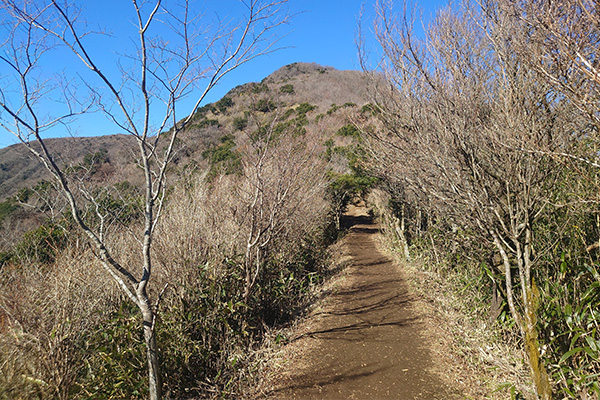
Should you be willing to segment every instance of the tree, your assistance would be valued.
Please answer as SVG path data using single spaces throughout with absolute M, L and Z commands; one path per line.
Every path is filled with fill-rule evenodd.
M 531 66 L 537 70 L 554 88 L 577 107 L 597 128 L 600 124 L 600 104 L 599 99 L 600 91 L 600 72 L 597 60 L 597 55 L 600 48 L 600 16 L 597 2 L 589 0 L 569 0 L 558 3 L 537 1 L 533 2 L 518 2 L 501 0 L 497 6 L 505 13 L 519 19 L 530 29 L 529 35 L 535 46 L 523 42 L 522 52 L 530 52 Z
M 468 229 L 497 250 L 502 260 L 505 299 L 523 340 L 536 393 L 545 400 L 551 397 L 549 379 L 540 357 L 536 314 L 539 302 L 539 292 L 535 282 L 536 269 L 549 246 L 536 240 L 537 223 L 553 203 L 553 185 L 561 175 L 554 158 L 540 152 L 531 152 L 531 148 L 544 148 L 551 152 L 563 151 L 574 146 L 572 113 L 568 106 L 558 101 L 549 84 L 541 80 L 529 66 L 529 59 L 520 50 L 524 43 L 531 43 L 527 27 L 492 1 L 484 2 L 478 9 L 466 1 L 456 8 L 449 7 L 439 11 L 426 32 L 426 39 L 419 39 L 413 32 L 414 14 L 404 3 L 403 12 L 396 13 L 392 1 L 379 2 L 374 30 L 384 58 L 376 64 L 382 67 L 373 73 L 374 101 L 382 111 L 378 115 L 381 130 L 364 130 L 370 140 L 372 168 L 389 181 L 403 185 L 409 193 L 431 211 L 435 217 Z
M 94 30 L 84 19 L 86 9 L 68 1 L 2 0 L 4 38 L 1 55 L 3 85 L 0 89 L 0 125 L 16 136 L 50 171 L 69 204 L 71 216 L 92 246 L 103 268 L 107 270 L 124 293 L 138 308 L 142 316 L 147 355 L 150 399 L 161 399 L 161 376 L 155 336 L 156 314 L 160 294 L 149 290 L 153 264 L 152 246 L 155 228 L 164 208 L 168 167 L 172 159 L 178 134 L 185 130 L 199 105 L 210 91 L 225 75 L 257 57 L 275 50 L 274 30 L 289 20 L 283 9 L 287 0 L 264 1 L 250 0 L 240 2 L 245 9 L 244 19 L 238 24 L 209 26 L 203 16 L 188 1 L 172 4 L 159 0 L 152 2 L 133 1 L 130 9 L 135 47 L 110 65 L 111 55 L 99 54 L 91 41 L 110 37 L 106 32 Z M 61 126 L 71 127 L 79 118 L 93 111 L 99 112 L 116 127 L 132 136 L 137 144 L 137 160 L 144 182 L 143 226 L 137 238 L 140 244 L 140 265 L 124 265 L 108 245 L 105 231 L 81 218 L 87 208 L 99 210 L 94 194 L 79 181 L 72 181 L 44 142 L 45 133 Z M 193 107 L 181 113 L 182 100 L 191 92 L 199 94 Z M 98 211 L 100 221 L 106 216 Z M 161 134 L 170 127 L 169 135 Z
M 298 221 L 293 221 L 297 226 L 293 228 L 289 226 L 290 222 L 298 218 L 300 211 L 314 206 L 310 203 L 323 194 L 325 175 L 324 163 L 316 156 L 320 140 L 319 136 L 309 133 L 298 135 L 292 126 L 287 125 L 280 129 L 283 112 L 277 108 L 271 115 L 262 115 L 258 112 L 252 112 L 250 116 L 254 130 L 248 132 L 246 145 L 249 149 L 242 154 L 242 178 L 240 184 L 240 193 L 243 210 L 240 216 L 242 220 L 239 225 L 245 227 L 244 287 L 243 300 L 247 302 L 267 261 L 265 255 L 269 253 L 269 247 L 288 231 L 303 232 Z
M 596 193 L 591 199 L 585 197 L 584 201 L 598 201 L 598 185 L 592 177 L 591 169 L 597 171 L 600 166 L 598 158 L 600 121 L 600 70 L 598 65 L 597 56 L 600 49 L 600 17 L 597 3 L 589 0 L 571 0 L 558 3 L 546 2 L 517 2 L 502 0 L 498 2 L 498 9 L 518 20 L 528 28 L 527 33 L 529 40 L 519 39 L 521 54 L 527 58 L 529 66 L 537 72 L 540 80 L 551 86 L 554 96 L 561 102 L 568 103 L 577 110 L 580 126 L 572 131 L 579 145 L 569 149 L 553 149 L 545 147 L 530 146 L 527 150 L 553 156 L 566 164 L 594 187 Z M 598 247 L 600 242 L 589 245 Z

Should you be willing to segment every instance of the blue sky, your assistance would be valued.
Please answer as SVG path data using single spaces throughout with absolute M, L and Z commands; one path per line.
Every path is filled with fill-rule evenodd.
M 207 102 L 213 102 L 219 99 L 233 87 L 248 82 L 259 81 L 282 66 L 295 62 L 312 62 L 341 69 L 358 69 L 357 52 L 354 41 L 357 27 L 357 20 L 363 1 L 365 5 L 365 14 L 367 18 L 373 14 L 374 0 L 291 0 L 288 5 L 289 13 L 294 15 L 289 25 L 283 27 L 279 32 L 281 36 L 279 44 L 283 49 L 255 60 L 228 76 L 208 95 Z M 79 0 L 89 22 L 107 29 L 119 35 L 123 26 L 111 26 L 115 15 L 126 12 L 131 6 L 130 1 L 120 0 Z M 71 134 L 81 136 L 120 133 L 117 128 L 104 123 L 98 116 L 83 120 L 73 127 Z M 224 19 L 235 18 L 240 9 L 238 0 L 200 0 L 207 12 Z M 416 3 L 423 11 L 424 18 L 431 16 L 436 9 L 446 4 L 444 0 L 429 0 Z M 8 132 L 0 131 L 0 148 L 16 143 L 16 139 Z M 60 128 L 48 133 L 49 137 L 69 134 L 64 129 Z M 92 49 L 100 53 L 106 50 L 106 43 Z M 59 64 L 64 61 L 62 57 L 54 57 L 50 62 Z M 115 61 L 109 57 L 103 60 L 108 64 Z M 193 104 L 193 94 L 188 101 Z M 123 39 L 119 38 L 119 43 L 124 44 Z M 366 28 L 371 29 L 367 23 Z

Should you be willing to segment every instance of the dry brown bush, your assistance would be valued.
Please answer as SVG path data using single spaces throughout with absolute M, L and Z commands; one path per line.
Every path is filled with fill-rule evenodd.
M 64 251 L 52 265 L 30 265 L 8 266 L 2 269 L 0 276 L 0 312 L 3 316 L 4 325 L 0 337 L 0 398 L 18 398 L 41 397 L 69 398 L 69 392 L 78 375 L 86 357 L 77 347 L 91 330 L 97 326 L 108 306 L 118 300 L 117 290 L 106 278 L 102 270 L 94 266 L 96 262 L 90 252 Z

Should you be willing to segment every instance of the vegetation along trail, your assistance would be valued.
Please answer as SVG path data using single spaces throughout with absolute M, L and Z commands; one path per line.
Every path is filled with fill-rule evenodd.
M 368 215 L 364 207 L 351 207 L 345 222 L 351 227 L 346 239 L 346 246 L 352 259 L 343 280 L 321 307 L 308 320 L 310 327 L 297 338 L 293 346 L 300 349 L 299 361 L 288 363 L 278 375 L 279 383 L 272 393 L 272 398 L 289 399 L 444 399 L 453 398 L 453 394 L 431 371 L 435 361 L 430 358 L 426 340 L 422 338 L 420 318 L 411 308 L 411 300 L 406 284 L 397 264 L 377 250 L 375 240 L 379 230 Z

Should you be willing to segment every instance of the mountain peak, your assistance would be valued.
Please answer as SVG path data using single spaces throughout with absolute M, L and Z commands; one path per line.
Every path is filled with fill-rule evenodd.
M 336 71 L 334 67 L 325 66 L 315 63 L 296 62 L 291 64 L 286 65 L 280 68 L 267 77 L 264 81 L 270 82 L 274 82 L 281 81 L 293 78 L 303 74 L 320 73 L 326 73 L 330 71 Z

